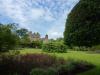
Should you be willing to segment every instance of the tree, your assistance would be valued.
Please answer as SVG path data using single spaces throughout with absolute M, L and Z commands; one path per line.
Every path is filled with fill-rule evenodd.
M 91 46 L 100 44 L 100 1 L 98 0 L 80 0 L 78 4 L 73 8 L 71 12 L 68 16 L 68 18 L 66 22 L 66 25 L 64 35 L 64 40 L 65 44 L 69 45 L 70 47 L 71 45 L 78 46 L 86 46 L 91 47 Z
M 14 24 L 8 24 L 6 25 L 0 24 L 0 51 L 7 51 L 11 49 L 13 49 L 17 46 L 18 42 L 18 37 L 14 31 L 13 32 L 14 26 L 13 28 Z M 12 25 L 12 26 L 11 27 L 11 25 Z
M 56 42 L 65 43 L 62 41 L 64 41 L 62 37 L 58 38 L 57 37 Z
M 30 47 L 35 48 L 42 48 L 42 45 L 43 41 L 41 40 L 37 40 L 32 42 L 32 46 Z
M 28 36 L 28 30 L 24 28 L 20 28 L 22 29 L 19 29 L 16 31 L 18 36 L 21 38 Z
M 28 36 L 29 31 L 27 29 L 23 28 L 19 29 L 16 31 L 17 34 L 20 38 L 20 45 L 23 47 L 29 47 L 30 43 L 29 34 Z

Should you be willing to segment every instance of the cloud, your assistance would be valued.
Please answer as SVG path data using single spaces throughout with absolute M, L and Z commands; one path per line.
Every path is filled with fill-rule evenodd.
M 2 0 L 2 2 L 0 6 L 2 7 L 2 11 L 6 14 L 3 15 L 6 15 L 10 18 L 15 22 L 17 22 L 21 24 L 23 26 L 25 26 L 24 23 L 27 22 L 26 16 L 23 15 L 23 12 L 24 14 L 22 7 L 20 6 L 24 4 L 22 4 L 16 5 L 18 4 L 12 1 L 14 0 Z
M 49 29 L 47 33 L 49 33 L 47 34 L 51 36 L 48 38 L 54 38 L 55 39 L 61 37 L 63 37 L 63 33 L 65 28 L 66 18 L 67 20 L 68 15 L 72 9 L 78 1 L 78 0 L 77 1 L 73 0 L 68 0 L 68 4 L 67 2 L 68 6 L 70 6 L 70 8 L 69 8 L 63 12 L 63 14 L 57 19 L 53 25 L 55 25 L 50 28 L 52 29 Z M 72 4 L 72 5 L 71 6 L 71 4 Z
M 2 15 L 7 16 L 4 18 L 10 20 L 11 18 L 12 22 L 18 23 L 20 26 L 21 27 L 27 28 L 31 31 L 36 32 L 36 31 L 41 33 L 43 37 L 47 32 L 49 34 L 50 38 L 55 38 L 64 36 L 63 35 L 64 28 L 65 26 L 65 22 L 68 14 L 71 10 L 73 7 L 79 0 L 0 0 L 0 15 Z
M 31 15 L 31 19 L 37 19 L 41 17 L 45 14 L 45 11 L 43 9 L 39 9 L 33 8 L 35 9 L 32 9 L 30 13 Z
M 49 36 L 49 38 L 54 38 L 55 39 L 59 37 L 63 37 L 64 28 L 65 26 L 65 22 L 66 16 L 64 16 L 60 18 L 55 22 L 52 24 L 55 26 L 53 26 L 49 29 L 47 33 Z

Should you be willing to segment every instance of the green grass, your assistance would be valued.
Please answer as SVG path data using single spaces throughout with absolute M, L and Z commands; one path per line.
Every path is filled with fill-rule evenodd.
M 21 54 L 25 54 L 32 53 L 42 53 L 42 50 L 41 49 L 37 49 L 25 48 L 26 49 L 19 50 Z
M 83 60 L 93 64 L 96 66 L 95 68 L 87 72 L 85 72 L 81 74 L 78 75 L 100 75 L 100 54 L 91 54 L 86 52 L 78 51 L 69 51 L 66 53 L 51 53 L 54 54 L 59 57 L 64 57 L 62 58 L 69 59 L 70 58 L 76 60 Z M 45 53 L 41 51 L 43 50 L 39 49 L 22 49 L 24 50 L 20 50 L 21 54 L 34 53 Z

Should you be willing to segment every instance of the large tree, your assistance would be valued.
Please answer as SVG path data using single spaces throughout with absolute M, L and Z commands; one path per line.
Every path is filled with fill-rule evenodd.
M 18 36 L 21 38 L 28 36 L 28 30 L 24 28 L 20 28 L 22 29 L 19 29 L 16 31 Z
M 72 10 L 68 16 L 66 23 L 65 31 L 64 34 L 64 38 L 65 44 L 69 45 L 80 46 L 86 46 L 91 47 L 91 46 L 100 44 L 100 1 L 98 0 L 80 0 L 78 3 Z
M 20 45 L 23 47 L 28 47 L 30 43 L 29 35 L 29 31 L 28 30 L 24 28 L 21 28 L 16 31 L 17 34 L 20 38 Z
M 8 24 L 6 25 L 0 24 L 0 51 L 7 51 L 11 49 L 13 49 L 17 46 L 18 42 L 18 37 L 15 32 L 15 27 L 17 27 L 13 24 Z

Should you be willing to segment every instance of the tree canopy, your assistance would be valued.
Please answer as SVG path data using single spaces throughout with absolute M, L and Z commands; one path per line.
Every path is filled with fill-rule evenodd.
M 69 45 L 82 46 L 87 46 L 91 47 L 91 46 L 100 44 L 100 1 L 98 0 L 80 0 L 77 4 L 72 10 L 68 16 L 67 20 L 66 21 L 66 25 L 64 34 L 64 38 L 65 44 Z
M 16 26 L 13 24 L 8 24 L 6 25 L 0 24 L 0 51 L 6 51 L 12 49 L 13 49 L 17 46 L 18 40 L 19 37 L 16 35 L 15 31 L 14 31 Z

